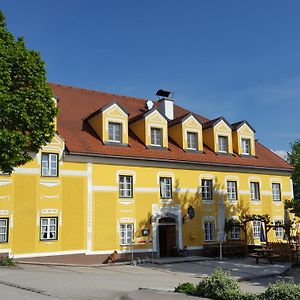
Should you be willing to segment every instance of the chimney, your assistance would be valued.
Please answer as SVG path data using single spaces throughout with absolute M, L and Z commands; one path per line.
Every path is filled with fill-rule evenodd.
M 158 90 L 156 94 L 157 96 L 161 97 L 158 101 L 159 103 L 158 110 L 165 116 L 170 120 L 173 120 L 174 118 L 174 101 L 175 100 L 171 99 L 170 94 L 174 95 L 171 92 L 163 90 Z

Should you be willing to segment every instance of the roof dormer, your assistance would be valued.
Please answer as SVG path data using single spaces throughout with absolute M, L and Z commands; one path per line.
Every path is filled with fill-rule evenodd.
M 182 117 L 176 119 L 169 123 L 169 135 L 180 147 L 186 151 L 203 151 L 202 129 L 202 125 L 192 113 L 190 113 Z
M 97 134 L 102 140 L 104 144 L 124 145 L 128 145 L 128 113 L 115 101 L 111 103 L 96 111 L 89 116 L 87 120 Z
M 160 113 L 157 108 L 153 108 L 145 113 L 139 116 L 130 122 L 130 127 L 132 130 L 148 148 L 155 148 L 159 149 L 164 148 L 168 148 L 168 122 L 165 116 Z
M 204 143 L 216 153 L 221 154 L 233 154 L 232 137 L 232 130 L 231 126 L 223 116 L 218 118 L 210 121 L 203 124 L 203 137 Z
M 247 121 L 244 120 L 233 124 L 231 125 L 233 129 L 233 150 L 241 156 L 255 156 L 255 131 L 250 125 Z

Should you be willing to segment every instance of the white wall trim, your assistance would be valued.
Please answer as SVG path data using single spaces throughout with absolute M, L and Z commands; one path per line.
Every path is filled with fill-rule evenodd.
M 92 247 L 92 221 L 93 223 L 92 216 L 92 172 L 92 163 L 88 163 L 87 169 L 88 174 L 87 179 L 87 252 L 91 251 Z
M 60 175 L 65 176 L 82 176 L 87 177 L 88 175 L 88 171 L 72 170 L 61 170 L 60 173 Z
M 12 172 L 19 174 L 40 174 L 40 172 L 41 172 L 39 168 L 17 168 Z
M 143 192 L 148 193 L 146 192 L 151 193 L 156 193 L 160 192 L 160 189 L 157 187 L 136 187 L 134 190 L 134 192 Z
M 12 180 L 10 179 L 0 179 L 0 186 L 2 186 L 7 185 L 12 183 Z
M 37 257 L 54 256 L 64 255 L 79 254 L 85 254 L 86 252 L 86 250 L 70 250 L 68 251 L 47 252 L 29 253 L 20 254 L 16 254 L 12 256 L 16 259 L 21 258 L 30 258 Z
M 91 255 L 108 254 L 112 254 L 115 250 L 116 249 L 112 249 L 110 250 L 106 250 L 100 251 L 102 250 L 96 251 L 92 251 L 85 254 L 87 255 Z M 133 249 L 133 253 L 143 253 L 145 252 L 150 253 L 152 252 L 152 248 L 148 248 L 144 249 Z M 125 250 L 118 250 L 116 251 L 120 254 L 131 253 L 132 251 L 131 249 L 127 249 Z M 129 245 L 128 247 L 130 247 Z
M 186 250 L 201 250 L 205 248 L 202 246 L 191 246 L 186 248 L 188 249 Z
M 91 190 L 94 191 L 107 191 L 112 192 L 117 191 L 120 189 L 116 186 L 91 186 Z

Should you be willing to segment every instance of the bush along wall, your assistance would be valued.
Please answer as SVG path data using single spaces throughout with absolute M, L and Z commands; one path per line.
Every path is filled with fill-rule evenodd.
M 238 283 L 233 280 L 227 272 L 225 272 L 221 269 L 217 269 L 211 276 L 206 277 L 200 281 L 198 285 L 196 286 L 191 283 L 184 283 L 175 288 L 175 292 L 183 293 L 190 295 L 201 297 L 205 297 L 210 299 L 221 300 L 291 300 L 300 299 L 300 285 L 295 283 L 291 281 L 287 282 L 283 281 L 279 281 L 273 284 L 270 284 L 265 292 L 260 294 L 250 293 L 246 293 L 241 290 Z

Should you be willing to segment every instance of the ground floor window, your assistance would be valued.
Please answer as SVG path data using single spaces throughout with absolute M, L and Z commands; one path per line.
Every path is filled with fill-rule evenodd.
M 132 244 L 133 236 L 133 224 L 120 224 L 120 245 L 130 245 Z
M 275 237 L 278 238 L 283 238 L 284 236 L 284 228 L 282 227 L 275 227 Z M 281 225 L 283 224 L 282 220 L 274 220 L 275 225 Z
M 230 234 L 230 238 L 235 240 L 239 240 L 240 238 L 240 227 L 232 227 Z
M 261 234 L 261 221 L 255 220 L 253 222 L 252 220 L 253 230 L 253 238 L 258 239 L 260 238 Z
M 205 222 L 204 225 L 205 241 L 213 241 L 214 237 L 214 223 L 212 222 Z
M 8 242 L 8 218 L 0 218 L 0 243 L 4 243 Z
M 57 240 L 57 224 L 58 218 L 56 217 L 44 217 L 40 219 L 40 229 L 41 227 L 40 234 L 40 240 Z

